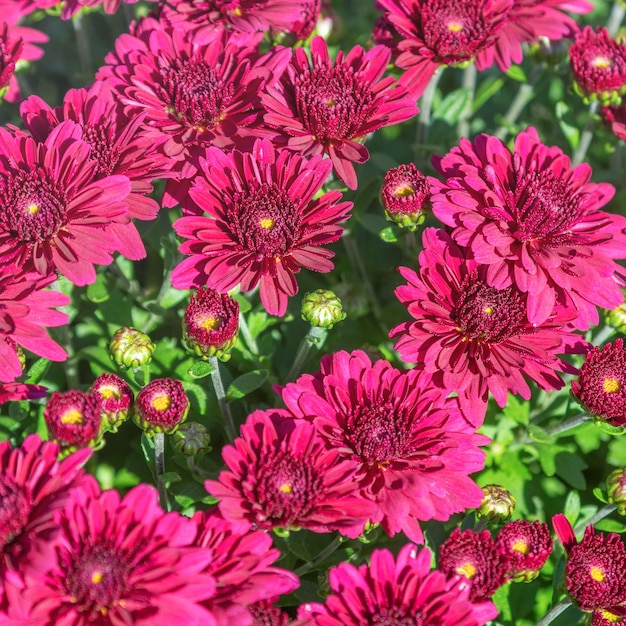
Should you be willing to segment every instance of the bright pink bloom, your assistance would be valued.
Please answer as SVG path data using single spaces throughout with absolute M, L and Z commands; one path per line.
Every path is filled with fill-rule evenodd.
M 252 622 L 252 616 L 247 606 L 253 603 L 272 598 L 277 595 L 289 593 L 299 586 L 299 578 L 291 572 L 271 565 L 281 556 L 280 551 L 272 547 L 272 536 L 262 531 L 239 528 L 223 518 L 217 510 L 209 512 L 197 512 L 193 519 L 198 528 L 198 534 L 194 545 L 212 550 L 212 558 L 206 572 L 215 578 L 216 586 L 216 594 L 203 603 L 216 617 L 219 624 L 233 624 L 244 625 Z
M 430 228 L 423 233 L 424 250 L 419 255 L 420 274 L 408 268 L 400 268 L 400 272 L 409 284 L 397 288 L 396 295 L 407 308 L 413 320 L 394 327 L 389 337 L 399 338 L 395 346 L 404 361 L 419 363 L 433 378 L 434 384 L 447 392 L 458 391 L 461 409 L 474 426 L 482 424 L 490 392 L 501 407 L 505 406 L 509 390 L 529 400 L 531 391 L 524 377 L 531 378 L 541 389 L 560 389 L 564 384 L 557 372 L 576 373 L 577 369 L 558 358 L 556 354 L 585 352 L 587 343 L 567 326 L 576 313 L 558 308 L 553 311 L 550 318 L 539 326 L 530 323 L 526 314 L 526 297 L 513 285 L 497 288 L 489 285 L 487 268 L 478 264 L 453 242 L 448 234 L 441 230 Z
M 612 131 L 619 139 L 626 140 L 626 105 L 622 105 L 618 106 L 606 106 L 601 108 L 601 114 L 607 125 L 609 125 Z
M 279 130 L 287 136 L 287 147 L 303 155 L 329 154 L 336 174 L 351 190 L 357 187 L 356 175 L 352 162 L 363 163 L 369 159 L 369 153 L 363 142 L 366 135 L 382 127 L 402 122 L 417 114 L 418 110 L 414 101 L 403 87 L 397 86 L 394 77 L 382 78 L 390 59 L 390 50 L 384 46 L 377 46 L 366 52 L 361 46 L 354 46 L 346 56 L 340 50 L 334 62 L 330 58 L 326 42 L 320 37 L 314 37 L 310 45 L 311 61 L 302 47 L 296 49 L 291 63 L 282 77 L 274 86 L 269 85 L 262 97 L 263 104 L 268 111 L 264 118 L 265 123 Z
M 386 549 L 375 550 L 372 554 L 370 564 L 357 567 L 351 564 L 343 563 L 330 570 L 329 579 L 332 592 L 327 598 L 324 605 L 315 603 L 303 605 L 298 617 L 312 616 L 314 626 L 362 626 L 366 624 L 436 624 L 440 626 L 482 626 L 497 616 L 497 608 L 490 602 L 471 602 L 468 587 L 457 575 L 449 579 L 441 572 L 430 568 L 431 552 L 427 549 L 408 544 L 403 547 L 396 558 Z
M 206 286 L 224 293 L 239 285 L 242 291 L 248 291 L 260 284 L 260 300 L 270 314 L 283 316 L 287 308 L 288 298 L 299 291 L 295 276 L 302 267 L 321 272 L 329 272 L 333 267 L 331 260 L 335 253 L 321 246 L 338 240 L 343 232 L 338 224 L 347 218 L 353 203 L 340 202 L 341 192 L 334 190 L 314 199 L 330 173 L 331 163 L 318 155 L 309 160 L 285 150 L 277 152 L 268 140 L 257 140 L 251 153 L 235 151 L 227 154 L 216 148 L 209 148 L 202 163 L 203 176 L 199 176 L 190 192 L 191 198 L 205 215 L 183 216 L 173 224 L 177 234 L 186 240 L 178 249 L 189 256 L 173 270 L 172 283 L 178 289 Z
M 320 533 L 336 530 L 351 538 L 359 536 L 374 510 L 373 504 L 356 496 L 353 480 L 358 466 L 354 461 L 341 459 L 340 451 L 329 448 L 313 426 L 301 420 L 294 420 L 285 410 L 254 411 L 241 428 L 241 435 L 234 443 L 223 448 L 222 456 L 228 469 L 221 472 L 218 481 L 209 480 L 204 484 L 209 492 L 220 499 L 219 508 L 224 518 L 245 530 L 253 524 L 262 529 L 271 529 L 275 527 L 304 528 Z
M 97 163 L 90 159 L 90 146 L 83 141 L 81 128 L 73 122 L 67 120 L 55 128 L 43 144 L 20 132 L 13 134 L 0 127 L 0 203 L 3 207 L 0 223 L 0 263 L 13 263 L 27 270 L 34 270 L 45 276 L 57 270 L 79 287 L 95 281 L 94 263 L 109 265 L 112 261 L 111 253 L 118 247 L 117 239 L 109 229 L 112 223 L 128 224 L 129 220 L 126 199 L 130 190 L 130 183 L 125 176 L 110 176 L 100 180 L 93 180 Z
M 165 513 L 158 507 L 156 489 L 142 484 L 132 489 L 123 499 L 113 490 L 98 493 L 96 488 L 76 494 L 72 501 L 56 518 L 59 530 L 54 546 L 54 557 L 24 569 L 25 587 L 21 594 L 32 619 L 44 620 L 48 624 L 70 624 L 74 626 L 134 624 L 141 626 L 170 626 L 177 623 L 196 626 L 217 626 L 213 615 L 199 604 L 215 593 L 215 581 L 204 572 L 211 562 L 213 551 L 193 546 L 197 528 L 193 522 L 177 513 Z
M 5 384 L 0 384 L 0 404 L 1 404 L 11 401 L 44 398 L 47 394 L 47 388 L 39 385 L 19 383 L 9 383 Z
M 0 443 L 0 608 L 3 604 L 4 585 L 18 569 L 22 569 L 36 553 L 47 552 L 58 529 L 53 520 L 54 512 L 63 507 L 73 490 L 83 485 L 83 466 L 91 454 L 91 450 L 87 449 L 74 453 L 61 461 L 57 460 L 60 450 L 57 444 L 50 442 L 42 442 L 38 435 L 31 435 L 17 448 L 12 448 L 8 441 Z
M 288 62 L 290 54 L 289 49 L 277 47 L 262 56 L 257 51 L 261 35 L 245 35 L 219 29 L 212 32 L 208 40 L 200 42 L 181 29 L 174 29 L 165 22 L 149 18 L 141 21 L 134 35 L 121 35 L 116 42 L 116 49 L 106 57 L 106 64 L 96 76 L 118 93 L 128 116 L 144 113 L 141 131 L 147 142 L 156 142 L 169 158 L 178 180 L 169 182 L 164 201 L 169 207 L 184 200 L 190 185 L 189 180 L 197 171 L 198 159 L 211 144 L 229 150 L 235 147 L 250 149 L 255 136 L 275 136 L 277 132 L 261 130 L 263 109 L 260 102 L 260 88 L 281 73 Z
M 63 105 L 53 109 L 37 96 L 31 96 L 20 107 L 21 116 L 28 130 L 37 141 L 44 142 L 54 128 L 65 120 L 72 120 L 82 127 L 82 137 L 91 147 L 90 157 L 98 163 L 94 176 L 97 181 L 112 175 L 125 175 L 131 182 L 131 191 L 126 200 L 130 218 L 142 220 L 151 220 L 156 218 L 160 205 L 148 196 L 153 190 L 151 183 L 154 179 L 168 177 L 170 162 L 154 143 L 137 133 L 145 116 L 139 113 L 129 120 L 122 114 L 121 107 L 109 89 L 97 81 L 90 89 L 71 89 L 65 95 Z M 119 241 L 117 249 L 123 256 L 133 260 L 144 258 L 146 253 L 138 232 L 132 223 L 122 224 L 113 222 L 109 227 Z
M 516 136 L 512 153 L 500 139 L 484 134 L 476 137 L 473 143 L 464 139 L 446 155 L 435 159 L 435 165 L 444 178 L 443 182 L 433 179 L 433 214 L 452 229 L 452 237 L 461 246 L 470 248 L 477 262 L 488 266 L 487 283 L 499 290 L 513 285 L 528 294 L 527 305 L 529 322 L 539 325 L 551 316 L 556 302 L 577 313 L 576 328 L 585 330 L 598 322 L 597 305 L 612 310 L 624 301 L 620 285 L 626 272 L 613 259 L 626 258 L 626 218 L 599 210 L 613 197 L 614 189 L 609 183 L 591 183 L 591 167 L 585 163 L 572 168 L 570 160 L 559 148 L 543 145 L 533 127 Z
M 19 97 L 19 87 L 16 79 L 14 75 L 16 64 L 20 57 L 23 51 L 23 41 L 13 36 L 6 23 L 0 23 L 0 102 L 2 97 L 10 102 L 15 102 Z
M 44 418 L 50 439 L 59 444 L 63 451 L 76 449 L 94 445 L 100 436 L 102 420 L 98 395 L 78 390 L 70 390 L 63 392 L 53 392 L 44 409 Z
M 70 300 L 67 296 L 57 291 L 43 289 L 55 281 L 55 276 L 42 277 L 36 273 L 24 273 L 9 265 L 4 265 L 0 278 L 0 382 L 12 382 L 22 374 L 22 367 L 16 351 L 16 345 L 24 348 L 42 357 L 55 361 L 64 361 L 67 357 L 66 352 L 46 334 L 45 327 L 57 327 L 68 323 L 69 317 L 53 308 L 69 304 Z
M 419 521 L 446 520 L 454 513 L 479 506 L 484 494 L 468 475 L 483 469 L 485 454 L 478 447 L 489 442 L 487 438 L 476 434 L 460 413 L 457 400 L 446 400 L 443 392 L 430 384 L 430 378 L 424 371 L 399 371 L 382 359 L 372 363 L 366 354 L 360 350 L 350 353 L 342 351 L 322 358 L 320 372 L 313 375 L 306 374 L 280 390 L 287 409 L 297 418 L 312 422 L 330 447 L 340 451 L 342 457 L 357 463 L 358 469 L 353 481 L 355 493 L 377 505 L 371 521 L 382 525 L 390 535 L 403 531 L 412 541 L 423 542 Z

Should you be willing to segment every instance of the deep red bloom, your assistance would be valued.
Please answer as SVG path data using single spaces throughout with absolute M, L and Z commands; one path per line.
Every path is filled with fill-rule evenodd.
M 590 626 L 626 626 L 626 607 L 612 607 L 612 610 L 600 609 L 594 610 L 591 615 Z
M 477 262 L 488 266 L 487 282 L 499 290 L 513 285 L 528 295 L 527 306 L 529 321 L 533 324 L 540 324 L 549 318 L 556 302 L 577 313 L 576 327 L 584 331 L 598 322 L 597 305 L 612 310 L 624 301 L 620 283 L 625 272 L 614 260 L 626 257 L 626 218 L 599 210 L 613 197 L 614 189 L 609 183 L 591 183 L 591 167 L 585 163 L 572 168 L 570 160 L 559 148 L 543 145 L 533 127 L 516 136 L 512 153 L 501 140 L 489 135 L 480 135 L 471 142 L 464 139 L 445 156 L 436 158 L 435 165 L 445 181 L 431 180 L 433 188 L 432 202 L 434 215 L 452 229 L 452 237 L 461 246 L 470 248 Z
M 199 41 L 183 30 L 170 27 L 166 22 L 148 18 L 141 21 L 134 35 L 123 35 L 116 40 L 116 50 L 105 57 L 107 64 L 96 75 L 118 93 L 128 116 L 146 113 L 140 130 L 146 141 L 155 141 L 170 159 L 172 168 L 177 173 L 178 181 L 170 181 L 163 201 L 169 206 L 184 201 L 189 187 L 189 180 L 197 171 L 197 160 L 209 145 L 230 149 L 234 147 L 250 149 L 255 136 L 276 136 L 276 131 L 264 131 L 260 128 L 263 111 L 260 101 L 260 88 L 281 73 L 288 62 L 290 54 L 289 49 L 276 47 L 261 56 L 257 50 L 261 35 L 234 33 L 221 28 L 214 31 L 207 40 Z
M 71 450 L 94 445 L 100 436 L 102 420 L 99 397 L 94 394 L 77 390 L 72 390 L 64 392 L 53 392 L 44 409 L 44 418 L 50 438 L 59 444 L 63 450 Z
M 453 65 L 475 60 L 478 70 L 486 69 L 493 61 L 493 55 L 485 56 L 485 52 L 494 45 L 498 31 L 503 27 L 514 0 L 379 0 L 380 7 L 386 11 L 385 16 L 404 38 L 399 44 L 400 53 L 396 61 L 397 66 L 407 70 L 401 79 L 401 84 L 406 84 L 417 99 L 422 94 L 439 65 Z
M 587 353 L 585 361 L 580 370 L 580 377 L 571 383 L 572 393 L 585 409 L 593 416 L 602 418 L 615 426 L 626 426 L 626 350 L 623 344 L 623 339 L 620 338 L 601 347 L 594 347 Z
M 576 37 L 569 51 L 570 57 L 570 65 L 576 87 L 579 93 L 587 98 L 600 100 L 607 103 L 618 103 L 622 95 L 626 93 L 626 44 L 611 39 L 606 28 L 593 28 L 586 26 Z
M 539 521 L 532 522 L 523 520 L 518 520 L 506 524 L 498 533 L 496 540 L 496 546 L 506 555 L 508 562 L 508 570 L 507 575 L 516 580 L 525 581 L 530 581 L 537 577 L 541 568 L 552 552 L 553 543 L 548 525 Z
M 509 570 L 508 555 L 494 542 L 488 530 L 479 532 L 455 528 L 448 539 L 440 546 L 439 555 L 439 569 L 450 577 L 457 575 L 465 578 L 468 582 L 464 581 L 463 587 L 469 587 L 469 598 L 473 601 L 485 601 L 494 594 L 496 590 L 506 582 Z
M 126 199 L 130 190 L 130 183 L 125 176 L 111 176 L 94 181 L 96 162 L 90 159 L 90 147 L 82 138 L 81 128 L 73 122 L 67 121 L 58 125 L 42 144 L 22 133 L 13 134 L 0 127 L 0 204 L 4 207 L 0 219 L 0 263 L 13 263 L 27 270 L 34 270 L 45 276 L 58 270 L 79 287 L 95 281 L 94 263 L 109 265 L 112 261 L 111 253 L 118 248 L 118 241 L 109 228 L 112 223 L 128 224 L 129 220 Z
M 618 106 L 606 106 L 601 108 L 601 114 L 604 120 L 610 127 L 613 132 L 619 139 L 626 140 L 626 105 L 622 105 Z
M 354 461 L 342 459 L 339 450 L 329 448 L 311 424 L 291 418 L 285 410 L 257 410 L 250 415 L 241 429 L 241 436 L 223 449 L 222 456 L 228 468 L 221 472 L 218 481 L 209 480 L 204 484 L 209 492 L 220 499 L 219 508 L 224 518 L 246 530 L 253 524 L 262 529 L 278 527 L 296 528 L 303 527 L 316 532 L 330 532 L 334 530 L 353 538 L 361 534 L 374 509 L 372 504 L 356 496 L 353 480 L 357 467 Z
M 307 604 L 300 608 L 299 617 L 312 616 L 314 626 L 362 626 L 366 624 L 396 625 L 435 624 L 442 626 L 481 626 L 497 616 L 497 610 L 491 602 L 472 602 L 469 598 L 468 586 L 456 576 L 448 578 L 440 571 L 430 569 L 431 553 L 426 547 L 420 550 L 411 544 L 403 546 L 396 559 L 388 549 L 377 549 L 372 554 L 370 564 L 357 567 L 348 563 L 343 563 L 329 570 L 329 579 L 332 592 L 326 599 L 325 604 Z
M 278 607 L 273 604 L 271 600 L 265 600 L 249 605 L 248 609 L 252 615 L 253 619 L 250 626 L 290 626 L 294 626 L 290 620 L 289 616 Z
M 57 444 L 50 442 L 42 442 L 38 435 L 31 435 L 17 448 L 12 448 L 8 441 L 0 442 L 0 608 L 3 604 L 4 584 L 13 572 L 24 567 L 34 554 L 50 547 L 51 541 L 58 530 L 53 521 L 55 511 L 63 507 L 73 490 L 83 485 L 83 475 L 82 467 L 92 453 L 90 449 L 81 450 L 60 461 L 57 460 L 60 450 Z
M 20 106 L 20 112 L 26 126 L 35 139 L 43 142 L 57 125 L 65 120 L 72 120 L 81 126 L 83 138 L 91 148 L 90 157 L 98 163 L 94 175 L 96 181 L 112 175 L 124 175 L 131 181 L 131 191 L 126 200 L 130 218 L 148 221 L 156 218 L 160 205 L 154 200 L 146 196 L 154 191 L 151 182 L 155 179 L 169 176 L 170 163 L 166 155 L 158 150 L 158 144 L 143 137 L 138 131 L 144 119 L 144 114 L 136 114 L 130 119 L 126 118 L 109 88 L 97 81 L 90 89 L 71 89 L 65 95 L 63 105 L 53 109 L 37 96 L 31 96 Z M 132 223 L 120 224 L 114 222 L 109 226 L 119 240 L 118 249 L 125 257 L 135 260 L 145 257 L 145 249 L 137 231 Z
M 119 427 L 130 416 L 130 412 L 134 399 L 134 393 L 128 384 L 121 378 L 115 374 L 111 373 L 102 373 L 94 382 L 90 388 L 90 392 L 97 397 L 101 416 L 103 429 L 112 432 L 116 432 Z
M 417 363 L 432 375 L 434 384 L 447 392 L 457 391 L 463 413 L 475 425 L 482 424 L 490 392 L 501 408 L 505 406 L 509 390 L 529 400 L 531 391 L 524 377 L 530 378 L 542 389 L 559 389 L 564 385 L 557 372 L 577 373 L 577 369 L 558 358 L 556 354 L 585 352 L 587 344 L 580 336 L 571 332 L 567 325 L 576 313 L 557 307 L 549 319 L 539 326 L 528 322 L 526 297 L 512 285 L 497 288 L 488 284 L 489 275 L 485 266 L 481 266 L 453 242 L 448 234 L 441 230 L 430 228 L 423 232 L 424 249 L 419 256 L 420 274 L 408 268 L 400 268 L 401 274 L 409 283 L 396 289 L 397 298 L 406 306 L 413 320 L 398 325 L 391 330 L 390 336 L 398 338 L 395 346 L 404 361 Z
M 75 626 L 133 624 L 144 626 L 168 626 L 179 624 L 217 626 L 212 614 L 199 604 L 215 593 L 215 581 L 205 571 L 212 559 L 212 551 L 193 545 L 197 529 L 193 522 L 177 513 L 165 513 L 158 507 L 156 489 L 141 485 L 130 490 L 122 500 L 116 491 L 99 492 L 96 488 L 76 494 L 71 503 L 56 518 L 59 534 L 54 546 L 54 557 L 24 570 L 25 587 L 21 594 L 33 620 L 44 620 L 48 624 L 70 623 Z
M 16 346 L 22 347 L 38 355 L 53 361 L 64 361 L 67 357 L 66 352 L 46 334 L 45 327 L 55 327 L 67 324 L 69 317 L 53 308 L 69 304 L 70 298 L 58 291 L 43 289 L 55 281 L 55 276 L 42 277 L 35 272 L 25 273 L 10 265 L 4 265 L 0 278 L 0 382 L 12 382 L 22 374 L 22 365 L 16 351 Z
M 281 131 L 288 137 L 287 146 L 302 155 L 329 154 L 336 174 L 351 190 L 357 187 L 356 175 L 352 162 L 363 163 L 369 159 L 369 152 L 362 142 L 367 134 L 385 126 L 402 122 L 417 114 L 418 110 L 405 88 L 397 86 L 394 77 L 382 78 L 390 59 L 390 50 L 384 46 L 377 46 L 366 52 L 361 46 L 354 46 L 346 56 L 340 50 L 334 62 L 330 58 L 326 42 L 320 37 L 314 37 L 310 45 L 311 60 L 302 48 L 296 49 L 291 63 L 278 82 L 268 86 L 261 101 L 269 113 L 264 116 L 265 123 Z
M 382 202 L 389 219 L 403 226 L 413 229 L 424 221 L 425 215 L 430 209 L 430 185 L 425 177 L 412 162 L 390 169 L 385 175 L 381 192 Z
M 291 592 L 299 586 L 299 578 L 291 572 L 271 565 L 281 556 L 280 551 L 272 547 L 272 536 L 260 530 L 245 529 L 239 528 L 223 518 L 217 510 L 209 512 L 197 512 L 192 520 L 197 524 L 198 532 L 194 545 L 212 550 L 212 559 L 205 572 L 214 577 L 216 584 L 216 593 L 203 604 L 216 616 L 218 624 L 245 624 L 252 623 L 248 605 Z
M 187 417 L 190 407 L 190 403 L 182 383 L 178 380 L 168 378 L 151 380 L 136 396 L 133 411 L 133 418 L 136 424 L 149 434 L 160 433 L 172 434 Z
M 308 159 L 285 150 L 277 151 L 268 140 L 257 140 L 251 153 L 235 151 L 227 154 L 216 148 L 208 149 L 202 164 L 203 176 L 199 176 L 190 192 L 191 198 L 206 215 L 184 216 L 173 223 L 177 234 L 187 240 L 179 248 L 183 254 L 191 255 L 175 268 L 172 275 L 172 284 L 179 289 L 206 286 L 224 293 L 239 285 L 242 291 L 249 291 L 259 284 L 261 301 L 270 314 L 281 316 L 286 312 L 289 297 L 298 292 L 295 275 L 301 267 L 327 273 L 333 268 L 331 251 L 321 246 L 338 240 L 343 230 L 338 224 L 348 217 L 352 203 L 340 202 L 341 192 L 334 190 L 314 199 L 330 173 L 331 163 L 319 156 Z
M 626 546 L 618 533 L 602 533 L 596 534 L 593 526 L 587 526 L 582 540 L 578 544 L 571 525 L 564 515 L 559 514 L 553 517 L 553 524 L 557 535 L 565 547 L 568 554 L 565 573 L 565 580 L 568 593 L 574 602 L 584 611 L 593 611 L 597 609 L 606 609 L 610 611 L 614 607 L 623 609 L 626 604 Z
M 44 398 L 47 394 L 47 388 L 39 385 L 19 383 L 10 383 L 6 384 L 0 384 L 0 405 L 9 401 Z
M 399 371 L 382 359 L 372 363 L 365 353 L 360 351 L 349 353 L 342 351 L 322 358 L 320 372 L 313 375 L 305 374 L 279 391 L 291 415 L 312 422 L 331 448 L 339 450 L 342 457 L 357 463 L 358 469 L 353 481 L 355 494 L 376 504 L 376 511 L 371 522 L 380 523 L 390 535 L 403 530 L 412 541 L 423 542 L 419 521 L 447 520 L 451 514 L 478 506 L 483 498 L 482 491 L 468 476 L 483 468 L 485 454 L 477 447 L 490 441 L 475 433 L 461 415 L 456 400 L 445 400 L 445 394 L 430 385 L 430 376 L 417 370 Z

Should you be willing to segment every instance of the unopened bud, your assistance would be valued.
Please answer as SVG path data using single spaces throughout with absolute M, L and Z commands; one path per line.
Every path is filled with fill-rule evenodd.
M 615 505 L 619 514 L 622 515 L 626 515 L 626 471 L 625 467 L 614 471 L 609 475 L 606 482 L 609 502 Z
M 479 519 L 485 518 L 495 524 L 503 522 L 510 518 L 515 508 L 516 501 L 513 495 L 502 486 L 494 484 L 484 485 L 482 489 L 485 495 L 478 509 L 477 508 L 476 514 Z
M 112 358 L 117 365 L 123 368 L 136 368 L 151 362 L 153 353 L 156 346 L 153 344 L 148 335 L 132 327 L 125 327 L 118 329 L 113 336 L 109 345 L 109 351 Z
M 341 299 L 330 290 L 319 289 L 315 291 L 305 294 L 302 304 L 302 319 L 308 322 L 313 326 L 329 329 L 333 328 L 334 324 L 338 323 L 346 318 L 346 314 L 343 310 Z
M 171 441 L 174 448 L 186 456 L 193 457 L 207 452 L 211 449 L 210 444 L 211 439 L 208 429 L 203 425 L 197 422 L 187 422 L 181 425 L 173 435 Z

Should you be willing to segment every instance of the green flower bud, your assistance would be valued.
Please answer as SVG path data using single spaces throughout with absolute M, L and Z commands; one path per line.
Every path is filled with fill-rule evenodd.
M 494 484 L 484 485 L 482 489 L 485 495 L 479 507 L 475 513 L 479 519 L 485 518 L 489 521 L 495 524 L 508 520 L 511 516 L 515 508 L 516 501 L 513 495 L 502 486 Z
M 626 515 L 626 468 L 621 468 L 614 471 L 609 475 L 606 482 L 609 502 L 615 505 L 619 514 L 622 515 Z
M 109 352 L 114 362 L 119 366 L 123 368 L 136 368 L 151 362 L 153 353 L 156 347 L 145 333 L 131 327 L 122 327 L 114 334 L 109 345 Z
M 343 311 L 341 299 L 329 290 L 319 289 L 315 291 L 305 294 L 302 304 L 302 319 L 308 322 L 313 326 L 329 329 L 333 328 L 334 324 L 338 323 L 346 318 L 346 313 Z
M 606 320 L 607 324 L 611 326 L 621 333 L 626 333 L 626 302 L 614 309 L 607 312 L 606 316 Z
M 179 451 L 186 456 L 193 457 L 210 451 L 210 435 L 208 429 L 203 425 L 197 422 L 186 422 L 180 426 L 176 432 L 172 435 L 171 442 L 175 450 Z

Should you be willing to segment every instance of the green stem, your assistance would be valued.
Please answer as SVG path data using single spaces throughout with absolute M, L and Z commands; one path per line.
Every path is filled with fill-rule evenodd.
M 595 117 L 599 108 L 599 103 L 596 100 L 589 105 L 589 114 L 582 133 L 580 137 L 579 143 L 572 157 L 571 163 L 574 167 L 582 163 L 593 138 L 596 120 Z
M 82 12 L 79 12 L 73 17 L 72 22 L 75 33 L 80 64 L 82 73 L 86 76 L 92 75 L 94 73 L 93 66 L 93 62 L 90 49 L 90 43 L 84 25 L 84 18 Z
M 236 436 L 236 432 L 234 420 L 230 406 L 227 400 L 220 372 L 218 359 L 214 356 L 208 358 L 211 367 L 212 365 L 211 378 L 216 395 L 228 439 L 232 442 Z
M 473 527 L 474 532 L 479 533 L 487 528 L 489 521 L 486 517 L 479 519 L 474 528 Z
M 67 383 L 69 389 L 77 389 L 79 385 L 78 365 L 75 352 L 72 341 L 72 336 L 67 325 L 59 326 L 56 332 L 59 334 L 60 341 L 67 353 L 68 357 L 64 364 L 64 371 Z
M 550 437 L 555 437 L 573 429 L 586 422 L 592 420 L 592 417 L 586 413 L 582 413 L 575 416 L 573 416 L 555 425 L 547 427 L 543 429 L 543 435 Z M 521 441 L 522 444 L 532 443 L 536 441 L 527 434 Z
M 594 525 L 599 521 L 611 514 L 617 509 L 616 505 L 612 504 L 607 504 L 590 518 L 576 525 L 574 529 L 574 533 L 577 534 L 585 529 L 587 526 Z
M 471 61 L 468 66 L 463 71 L 463 75 L 461 87 L 465 90 L 469 92 L 470 98 L 470 102 L 473 103 L 476 89 L 477 71 L 475 64 Z M 472 114 L 472 109 L 470 108 L 468 113 L 461 116 L 458 121 L 457 126 L 457 135 L 459 138 L 464 137 L 468 137 L 470 133 L 470 121 Z
M 426 150 L 431 120 L 432 106 L 438 83 L 443 73 L 444 66 L 440 66 L 436 71 L 419 101 L 420 112 L 417 117 L 416 140 L 416 157 L 415 161 L 419 168 L 426 155 Z
M 337 535 L 314 559 L 304 564 L 294 572 L 297 576 L 301 576 L 317 566 L 329 557 L 341 544 L 343 540 L 341 536 Z
M 251 334 L 244 315 L 240 313 L 239 318 L 239 329 L 246 345 L 249 351 L 255 356 L 259 356 L 259 348 L 255 338 Z
M 604 344 L 615 332 L 614 328 L 608 325 L 606 325 L 599 330 L 596 335 L 592 336 L 591 343 L 595 346 L 600 346 Z
M 613 4 L 610 15 L 608 19 L 606 27 L 609 35 L 612 39 L 616 36 L 621 26 L 623 20 L 626 13 L 626 8 L 619 1 L 615 1 Z
M 569 607 L 572 606 L 571 602 L 569 598 L 565 598 L 551 608 L 549 612 L 540 620 L 536 624 L 536 626 L 547 626 L 550 624 Z
M 153 438 L 154 442 L 155 466 L 155 473 L 160 505 L 164 511 L 168 511 L 169 507 L 166 486 L 163 477 L 165 472 L 164 433 L 156 433 Z
M 307 334 L 300 343 L 295 359 L 287 377 L 287 381 L 291 381 L 295 380 L 302 370 L 309 352 L 312 346 L 315 345 L 320 349 L 323 344 L 327 335 L 327 329 L 315 326 L 311 326 Z

